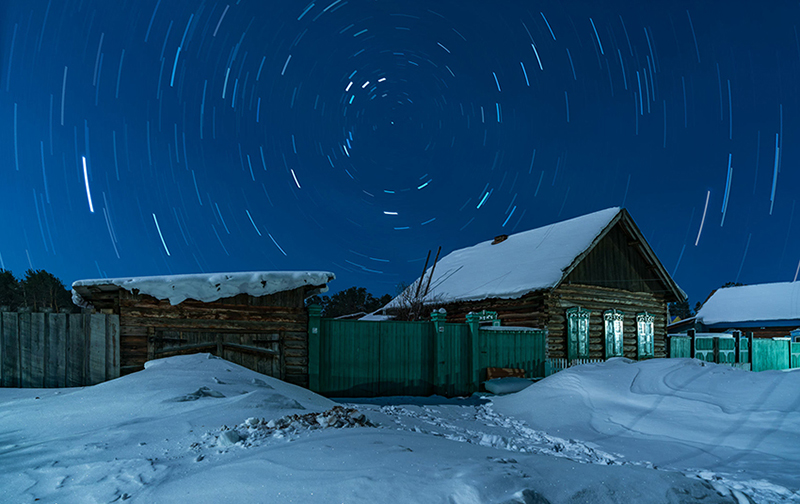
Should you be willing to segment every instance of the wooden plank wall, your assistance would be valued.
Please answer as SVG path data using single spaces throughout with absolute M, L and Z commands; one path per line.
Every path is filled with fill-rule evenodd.
M 93 293 L 92 304 L 99 310 L 117 310 L 120 316 L 119 334 L 121 371 L 123 375 L 143 369 L 144 364 L 148 359 L 148 337 L 153 335 L 157 329 L 167 330 L 217 332 L 227 338 L 233 333 L 252 334 L 280 334 L 283 360 L 282 368 L 283 380 L 304 387 L 308 387 L 308 316 L 304 304 L 307 287 L 297 289 L 259 297 L 241 295 L 208 303 L 188 299 L 173 307 L 167 300 L 159 300 L 147 295 L 131 293 L 123 289 L 112 291 L 100 291 Z
M 119 318 L 115 315 L 91 314 L 15 313 L 0 313 L 0 387 L 42 388 L 67 387 L 91 385 L 115 378 L 120 376 L 119 357 Z
M 635 360 L 637 359 L 637 335 L 636 314 L 645 310 L 654 315 L 654 357 L 667 357 L 666 338 L 667 304 L 662 295 L 639 292 L 634 292 L 595 286 L 569 284 L 559 286 L 546 299 L 549 335 L 548 340 L 548 358 L 566 358 L 566 309 L 573 306 L 580 306 L 591 311 L 589 326 L 589 334 L 590 358 L 604 358 L 604 344 L 605 338 L 603 312 L 612 309 L 616 309 L 624 313 L 623 330 L 623 356 Z

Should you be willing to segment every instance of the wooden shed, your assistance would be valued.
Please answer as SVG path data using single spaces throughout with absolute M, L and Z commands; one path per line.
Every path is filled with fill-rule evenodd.
M 147 360 L 189 353 L 208 352 L 254 370 L 304 387 L 308 387 L 308 314 L 304 304 L 305 298 L 327 290 L 327 283 L 336 277 L 332 272 L 246 272 L 88 280 L 73 282 L 73 301 L 78 305 L 105 313 L 119 315 L 120 369 L 122 375 L 143 369 Z
M 756 338 L 788 337 L 800 328 L 800 282 L 780 282 L 727 287 L 714 290 L 694 317 L 688 318 L 672 324 L 668 328 L 670 333 L 681 333 L 693 328 L 696 332 L 725 333 L 737 330 L 744 334 L 749 332 Z
M 635 359 L 666 356 L 667 304 L 687 298 L 667 272 L 627 211 L 620 208 L 612 208 L 494 240 L 451 252 L 426 272 L 424 281 L 432 286 L 422 301 L 428 306 L 445 307 L 448 321 L 463 322 L 468 312 L 496 311 L 503 325 L 542 328 L 548 330 L 547 355 L 548 360 L 565 359 L 568 365 L 578 359 L 602 359 L 619 356 Z M 417 287 L 418 279 L 404 295 L 398 296 L 383 309 L 387 313 L 397 310 Z

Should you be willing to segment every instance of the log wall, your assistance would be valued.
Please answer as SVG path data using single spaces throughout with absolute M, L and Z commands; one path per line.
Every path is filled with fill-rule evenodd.
M 543 317 L 546 313 L 544 306 L 544 291 L 529 293 L 517 299 L 504 299 L 494 298 L 478 301 L 451 303 L 443 306 L 447 312 L 447 322 L 466 323 L 466 315 L 470 312 L 479 312 L 484 310 L 497 312 L 499 318 L 504 326 L 514 326 L 534 328 L 544 328 L 545 322 Z
M 616 309 L 624 313 L 623 330 L 623 352 L 625 357 L 637 360 L 637 333 L 636 314 L 645 311 L 654 315 L 654 357 L 666 357 L 666 338 L 667 304 L 662 295 L 642 292 L 635 292 L 598 286 L 568 284 L 560 286 L 546 296 L 544 302 L 547 315 L 547 326 L 549 331 L 548 344 L 548 358 L 567 358 L 566 309 L 575 306 L 580 306 L 591 311 L 589 329 L 590 358 L 604 358 L 604 344 L 605 338 L 603 312 L 612 309 Z
M 111 290 L 96 287 L 91 290 L 90 301 L 97 311 L 120 314 L 120 364 L 122 375 L 143 369 L 144 363 L 153 356 L 147 341 L 159 331 L 181 331 L 204 332 L 212 340 L 216 334 L 279 334 L 282 359 L 281 379 L 307 388 L 308 384 L 308 315 L 304 305 L 305 293 L 315 287 L 305 286 L 297 289 L 258 297 L 249 296 L 244 294 L 207 303 L 189 299 L 173 307 L 168 300 L 159 300 L 147 295 L 118 288 Z

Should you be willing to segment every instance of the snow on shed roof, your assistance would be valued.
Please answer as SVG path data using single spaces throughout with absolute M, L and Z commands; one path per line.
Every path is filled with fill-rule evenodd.
M 142 294 L 146 294 L 161 300 L 168 299 L 172 305 L 177 305 L 187 299 L 192 299 L 204 302 L 210 302 L 240 294 L 246 294 L 257 297 L 295 289 L 306 285 L 321 287 L 317 292 L 327 292 L 326 284 L 335 278 L 334 273 L 317 271 L 264 271 L 260 272 L 240 272 L 138 277 L 128 277 L 109 279 L 78 280 L 72 284 L 73 302 L 79 306 L 88 306 L 85 296 L 90 298 L 91 294 L 88 287 L 97 286 L 117 286 L 130 291 L 137 290 Z
M 778 320 L 800 320 L 800 282 L 781 282 L 760 284 L 723 288 L 716 290 L 709 298 L 697 314 L 696 319 L 707 325 L 721 323 Z
M 586 251 L 622 209 L 615 207 L 512 235 L 494 246 L 491 240 L 451 252 L 436 264 L 427 300 L 435 301 L 472 301 L 490 298 L 517 298 L 529 292 L 555 287 L 561 280 L 565 271 L 582 252 Z M 396 307 L 400 302 L 398 296 L 388 304 L 387 308 Z M 417 281 L 408 289 L 416 289 Z M 425 277 L 431 273 L 429 268 Z

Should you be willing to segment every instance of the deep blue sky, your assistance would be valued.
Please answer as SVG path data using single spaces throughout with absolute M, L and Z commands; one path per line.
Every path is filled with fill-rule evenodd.
M 394 293 L 396 284 L 419 276 L 427 250 L 442 246 L 443 252 L 612 206 L 626 206 L 668 270 L 695 303 L 727 280 L 751 283 L 794 280 L 800 257 L 798 193 L 798 91 L 800 55 L 798 2 L 531 2 L 325 0 L 321 2 L 162 0 L 4 0 L 0 8 L 0 265 L 20 276 L 30 267 L 51 271 L 68 283 L 83 278 L 241 270 L 331 270 L 338 276 L 331 290 L 363 285 L 375 294 Z M 94 213 L 90 211 L 83 171 L 84 155 Z

